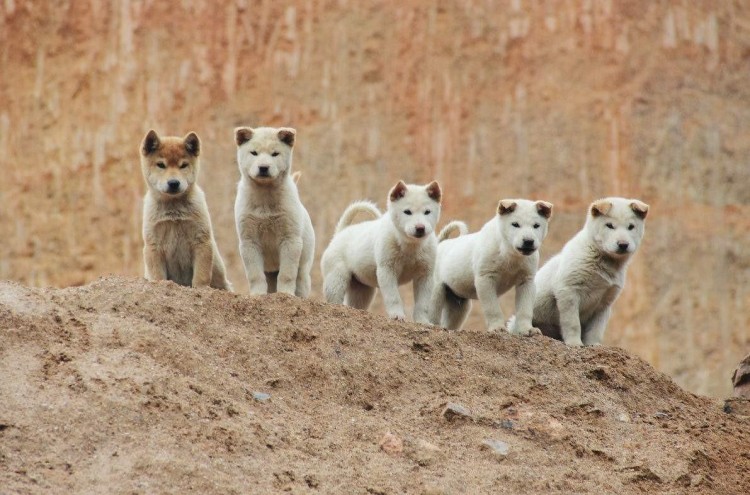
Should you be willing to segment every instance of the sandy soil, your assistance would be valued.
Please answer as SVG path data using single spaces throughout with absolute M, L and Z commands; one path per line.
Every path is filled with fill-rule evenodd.
M 543 337 L 528 339 L 469 330 L 454 334 L 410 323 L 393 322 L 380 315 L 279 295 L 255 297 L 114 277 L 71 289 L 30 289 L 11 283 L 0 283 L 0 481 L 1 493 L 420 493 L 746 493 L 750 488 L 750 418 L 723 412 L 721 403 L 688 393 L 644 362 L 615 347 L 571 349 Z M 498 452 L 484 444 L 493 441 Z

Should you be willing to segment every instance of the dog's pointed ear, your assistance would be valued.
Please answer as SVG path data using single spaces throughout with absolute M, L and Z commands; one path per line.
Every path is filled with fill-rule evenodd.
M 200 153 L 201 144 L 199 138 L 195 132 L 190 132 L 185 136 L 184 141 L 184 145 L 187 152 L 194 157 L 198 157 Z
M 645 219 L 649 211 L 649 205 L 638 200 L 635 200 L 629 204 L 631 208 L 637 217 L 641 219 Z
M 547 219 L 551 218 L 553 210 L 553 204 L 545 201 L 537 201 L 536 204 L 537 211 L 539 215 Z
M 141 153 L 146 156 L 158 150 L 160 146 L 160 140 L 158 135 L 155 130 L 150 129 L 144 138 L 141 145 Z
M 439 203 L 441 202 L 442 194 L 440 186 L 437 181 L 433 181 L 426 186 L 426 191 L 429 197 L 436 202 Z
M 278 132 L 278 137 L 280 141 L 286 144 L 290 147 L 293 147 L 294 145 L 296 134 L 296 130 L 292 128 L 280 128 Z
M 597 217 L 602 215 L 606 215 L 612 207 L 612 202 L 605 200 L 598 200 L 590 205 L 590 210 L 592 217 Z
M 400 180 L 391 190 L 389 194 L 390 201 L 396 201 L 404 197 L 407 191 L 407 186 L 404 182 Z
M 501 200 L 499 201 L 497 210 L 499 215 L 504 215 L 512 213 L 516 209 L 517 205 L 516 201 L 509 200 Z
M 249 141 L 253 135 L 253 129 L 246 127 L 239 127 L 234 129 L 235 136 L 235 140 L 238 147 Z

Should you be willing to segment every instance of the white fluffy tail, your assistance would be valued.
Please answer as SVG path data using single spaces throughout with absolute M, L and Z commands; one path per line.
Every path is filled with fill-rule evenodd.
M 375 204 L 369 201 L 357 201 L 348 206 L 340 218 L 336 226 L 335 233 L 338 233 L 345 228 L 349 226 L 356 215 L 361 212 L 368 213 L 376 219 L 381 217 L 382 214 Z
M 291 177 L 294 183 L 297 184 L 299 183 L 299 180 L 302 174 L 302 172 L 301 171 L 297 171 L 293 173 L 292 173 Z
M 442 228 L 438 236 L 438 242 L 448 239 L 451 234 L 455 231 L 458 231 L 458 236 L 466 235 L 469 231 L 468 227 L 464 222 L 460 221 L 452 221 Z

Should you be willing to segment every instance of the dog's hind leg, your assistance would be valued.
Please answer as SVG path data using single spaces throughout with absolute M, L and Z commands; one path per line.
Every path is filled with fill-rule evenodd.
M 341 269 L 337 268 L 324 275 L 324 294 L 327 302 L 335 304 L 343 304 L 348 286 L 352 275 L 345 269 Z
M 447 287 L 445 287 L 445 295 L 441 321 L 442 326 L 450 330 L 459 330 L 463 325 L 471 308 L 471 301 L 468 299 L 460 298 Z
M 375 288 L 370 287 L 363 284 L 356 279 L 352 278 L 350 282 L 346 293 L 345 304 L 358 309 L 368 310 L 374 298 L 375 292 Z
M 428 317 L 431 324 L 436 325 L 441 325 L 443 311 L 443 307 L 445 303 L 445 298 L 447 297 L 445 284 L 441 283 L 436 283 L 433 289 L 430 302 Z

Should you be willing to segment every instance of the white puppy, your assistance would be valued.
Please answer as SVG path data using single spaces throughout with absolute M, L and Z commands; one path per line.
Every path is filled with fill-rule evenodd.
M 238 163 L 241 177 L 239 182 L 235 205 L 235 217 L 241 255 L 250 287 L 250 293 L 254 295 L 278 291 L 307 298 L 311 288 L 310 274 L 313 262 L 315 241 L 314 232 L 310 216 L 300 200 L 294 178 L 291 173 L 292 155 L 296 131 L 290 128 L 242 128 L 235 129 Z
M 536 274 L 537 295 L 535 299 L 533 324 L 548 336 L 562 340 L 569 346 L 593 345 L 601 343 L 611 311 L 611 307 L 624 286 L 627 264 L 639 246 L 644 232 L 644 222 L 650 206 L 638 200 L 612 197 L 596 201 L 590 207 L 584 228 L 563 247 L 562 251 L 548 261 Z
M 389 318 L 404 320 L 405 314 L 398 286 L 413 281 L 415 304 L 413 316 L 415 321 L 426 323 L 432 280 L 432 273 L 437 243 L 434 229 L 440 214 L 441 191 L 438 182 L 433 182 L 425 186 L 407 185 L 400 180 L 389 193 L 387 214 L 383 216 L 371 202 L 358 202 L 351 204 L 344 212 L 336 228 L 335 234 L 322 257 L 321 263 L 324 280 L 324 292 L 328 302 L 347 305 L 361 309 L 368 309 L 374 297 L 375 288 L 380 288 Z M 377 219 L 350 225 L 355 214 L 362 211 L 368 212 Z
M 452 229 L 465 232 L 465 224 L 451 222 L 440 233 L 430 314 L 431 322 L 449 329 L 461 329 L 471 307 L 470 299 L 480 299 L 487 328 L 492 332 L 506 330 L 505 319 L 497 298 L 515 286 L 516 290 L 516 312 L 518 316 L 511 327 L 511 332 L 526 335 L 539 332 L 531 324 L 534 295 L 534 278 L 538 265 L 539 257 L 538 250 L 547 233 L 553 205 L 547 202 L 518 199 L 506 199 L 499 202 L 496 216 L 484 225 L 480 231 L 452 239 L 445 239 Z

